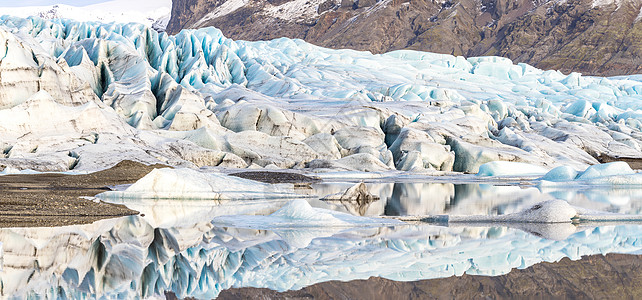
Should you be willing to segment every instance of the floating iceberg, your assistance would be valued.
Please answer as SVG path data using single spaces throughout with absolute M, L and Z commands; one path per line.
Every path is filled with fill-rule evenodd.
M 548 173 L 548 169 L 538 166 L 529 164 L 516 162 L 498 161 L 494 161 L 483 164 L 479 167 L 479 171 L 476 176 L 509 176 L 513 177 L 520 176 L 536 176 Z
M 206 173 L 190 169 L 180 169 L 165 168 L 153 170 L 148 174 L 122 191 L 110 191 L 99 194 L 95 197 L 106 199 L 209 199 L 213 200 L 228 199 L 242 199 L 299 198 L 304 196 L 295 193 L 291 190 L 278 185 L 269 184 L 227 175 L 214 173 Z
M 578 172 L 567 166 L 557 167 L 546 174 L 541 178 L 540 186 L 553 186 L 565 184 L 588 185 L 625 186 L 638 185 L 642 185 L 642 174 L 632 170 L 626 162 L 614 162 L 609 163 L 594 165 L 587 168 L 582 172 Z

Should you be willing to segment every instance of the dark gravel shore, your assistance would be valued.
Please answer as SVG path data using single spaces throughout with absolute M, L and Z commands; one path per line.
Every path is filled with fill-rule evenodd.
M 109 169 L 84 175 L 44 174 L 0 176 L 0 227 L 49 227 L 91 223 L 101 219 L 138 214 L 138 212 L 119 205 L 82 199 L 81 196 L 92 196 L 108 190 L 107 186 L 133 183 L 144 176 L 155 168 L 167 167 L 163 165 L 156 165 L 148 166 L 140 163 L 129 161 L 124 161 Z
M 316 177 L 312 177 L 296 173 L 289 172 L 269 171 L 242 171 L 244 172 L 231 173 L 230 176 L 233 176 L 262 182 L 267 183 L 283 183 L 306 184 L 318 182 L 321 182 L 321 179 Z

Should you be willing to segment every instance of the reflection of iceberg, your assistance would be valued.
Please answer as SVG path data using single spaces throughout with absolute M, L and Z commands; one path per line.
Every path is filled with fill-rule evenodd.
M 235 215 L 221 216 L 214 219 L 212 223 L 216 225 L 224 226 L 259 229 L 291 229 L 311 227 L 333 227 L 346 228 L 364 226 L 381 226 L 400 225 L 403 223 L 396 220 L 392 220 L 354 216 L 349 214 L 311 207 L 309 203 L 302 199 L 298 199 L 291 201 L 275 212 L 267 216 L 243 216 Z
M 638 214 L 642 213 L 642 188 L 638 187 L 623 186 L 619 187 L 607 187 L 575 186 L 575 187 L 561 186 L 557 187 L 553 186 L 547 187 L 540 186 L 539 189 L 544 193 L 552 195 L 556 198 L 565 200 L 578 206 L 589 207 L 593 209 L 600 210 L 623 213 L 634 213 Z
M 332 203 L 316 206 L 349 212 L 353 214 L 370 216 L 383 215 L 438 215 L 443 214 L 456 215 L 497 215 L 517 212 L 539 202 L 554 199 L 562 199 L 574 206 L 595 210 L 626 214 L 642 214 L 642 189 L 638 186 L 601 187 L 581 186 L 549 186 L 527 187 L 515 185 L 468 184 L 460 184 L 433 182 L 396 182 L 392 183 L 367 183 L 369 190 L 381 199 L 363 206 L 352 204 L 343 204 Z M 317 195 L 322 196 L 343 191 L 351 185 L 347 183 L 324 183 L 313 185 L 314 191 Z
M 402 225 L 404 223 L 397 220 L 354 216 L 349 214 L 311 207 L 307 201 L 300 199 L 289 201 L 282 208 L 267 216 L 250 216 L 232 215 L 215 217 L 212 222 L 215 226 L 219 226 L 258 229 L 268 229 L 273 231 L 277 234 L 291 246 L 300 248 L 305 247 L 315 238 L 331 236 L 347 228 L 362 227 L 372 227 Z
M 638 226 L 610 226 L 584 230 L 557 242 L 503 227 L 492 228 L 415 226 L 372 228 L 345 231 L 315 238 L 302 248 L 284 241 L 293 236 L 280 236 L 271 231 L 217 227 L 208 221 L 168 228 L 153 228 L 140 217 L 127 217 L 115 220 L 101 221 L 95 224 L 57 228 L 19 229 L 1 229 L 0 235 L 5 247 L 5 270 L 0 276 L 3 296 L 15 296 L 84 297 L 130 298 L 136 296 L 149 296 L 171 291 L 182 297 L 213 298 L 222 290 L 232 287 L 263 287 L 279 290 L 297 289 L 322 281 L 363 279 L 373 276 L 406 281 L 469 274 L 497 275 L 507 273 L 513 268 L 524 268 L 542 261 L 556 261 L 564 257 L 578 259 L 583 255 L 614 252 L 628 253 L 642 249 L 642 228 Z M 320 228 L 311 227 L 309 233 L 316 234 Z M 303 227 L 296 234 L 306 232 Z
M 448 227 L 455 228 L 463 228 L 472 226 L 481 227 L 494 227 L 503 226 L 520 230 L 545 239 L 558 241 L 567 239 L 572 234 L 576 233 L 578 230 L 578 226 L 570 223 L 518 223 L 514 222 L 508 223 L 500 223 L 496 222 L 490 223 L 484 223 L 480 222 L 474 223 L 459 223 L 455 222 L 455 223 L 448 224 Z

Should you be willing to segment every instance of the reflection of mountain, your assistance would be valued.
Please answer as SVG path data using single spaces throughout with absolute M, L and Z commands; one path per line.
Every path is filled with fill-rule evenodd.
M 642 263 L 642 256 L 630 255 L 610 254 L 605 256 L 599 255 L 585 257 L 577 261 L 563 259 L 556 263 L 540 263 L 523 270 L 514 270 L 508 274 L 494 277 L 486 276 L 463 276 L 411 282 L 392 281 L 380 278 L 344 282 L 334 281 L 321 283 L 306 287 L 300 290 L 281 293 L 266 289 L 245 288 L 225 290 L 219 295 L 218 299 L 296 299 L 315 299 L 319 298 L 342 299 L 427 299 L 443 298 L 474 299 L 482 297 L 491 299 L 516 298 L 541 298 L 552 299 L 593 298 L 597 299 L 616 298 L 625 298 L 638 299 L 642 298 L 642 286 L 636 283 L 642 282 L 642 272 L 638 271 Z
M 179 225 L 154 228 L 141 217 L 127 217 L 88 225 L 54 228 L 20 229 L 0 229 L 0 240 L 4 245 L 4 272 L 0 273 L 1 296 L 12 295 L 18 297 L 42 295 L 76 298 L 80 296 L 131 297 L 138 295 L 147 296 L 170 291 L 181 297 L 210 298 L 231 287 L 260 287 L 283 291 L 300 288 L 324 281 L 365 279 L 374 276 L 400 281 L 409 281 L 466 274 L 500 275 L 508 273 L 514 268 L 524 268 L 542 261 L 554 262 L 566 256 L 576 260 L 587 254 L 639 251 L 642 247 L 642 229 L 638 226 L 621 226 L 592 229 L 574 234 L 561 241 L 546 240 L 517 230 L 502 228 L 450 228 L 423 226 L 345 230 L 328 237 L 315 238 L 302 249 L 271 231 L 214 227 L 208 220 L 189 223 L 181 220 Z

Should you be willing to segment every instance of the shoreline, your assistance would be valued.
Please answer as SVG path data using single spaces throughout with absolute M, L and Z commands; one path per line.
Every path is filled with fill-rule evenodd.
M 51 227 L 92 223 L 98 220 L 139 214 L 139 212 L 128 208 L 123 205 L 85 199 L 80 197 L 92 197 L 102 192 L 109 190 L 108 186 L 133 183 L 154 169 L 168 167 L 164 165 L 145 165 L 141 163 L 130 161 L 122 161 L 111 168 L 89 174 L 75 175 L 70 175 L 55 173 L 5 175 L 0 177 L 0 191 L 2 195 L 0 199 L 0 228 L 17 227 Z

